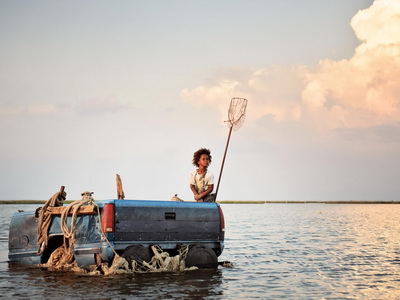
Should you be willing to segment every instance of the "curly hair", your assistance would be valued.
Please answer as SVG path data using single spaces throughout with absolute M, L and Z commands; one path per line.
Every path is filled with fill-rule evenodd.
M 210 150 L 205 148 L 200 148 L 200 149 L 196 151 L 193 155 L 193 159 L 192 162 L 195 166 L 199 167 L 198 162 L 200 159 L 201 155 L 205 154 L 207 155 L 209 159 L 209 163 L 211 164 L 212 158 Z

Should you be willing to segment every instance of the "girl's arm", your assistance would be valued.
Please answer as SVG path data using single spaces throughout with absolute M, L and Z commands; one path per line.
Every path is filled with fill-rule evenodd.
M 195 194 L 195 199 L 198 200 L 199 200 L 206 196 L 213 191 L 213 186 L 215 185 L 211 184 L 210 184 L 207 189 L 207 190 L 200 194 L 197 194 L 197 198 L 196 196 Z
M 196 190 L 194 185 L 190 185 L 190 188 L 194 195 L 194 199 L 197 200 L 200 198 L 197 198 L 199 194 L 198 193 Z

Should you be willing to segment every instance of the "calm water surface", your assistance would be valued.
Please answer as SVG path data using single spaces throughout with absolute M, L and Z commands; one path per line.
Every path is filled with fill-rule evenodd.
M 299 299 L 389 299 L 400 298 L 400 205 L 377 204 L 222 204 L 226 222 L 226 248 L 218 260 L 223 261 L 228 260 L 234 264 L 234 268 L 220 268 L 216 270 L 194 271 L 180 273 L 103 276 L 91 276 L 65 272 L 53 272 L 42 270 L 36 267 L 16 266 L 8 263 L 7 251 L 8 243 L 8 225 L 11 213 L 18 209 L 33 210 L 38 205 L 0 205 L 0 291 L 0 297 L 11 298 L 55 298 L 116 299 L 138 298 L 233 299 L 253 298 L 272 299 L 282 298 Z

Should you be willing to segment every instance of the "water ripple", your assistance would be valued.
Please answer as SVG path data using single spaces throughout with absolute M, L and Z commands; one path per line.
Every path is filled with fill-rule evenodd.
M 234 264 L 234 268 L 220 268 L 216 270 L 198 271 L 173 274 L 154 274 L 126 275 L 110 277 L 93 277 L 61 272 L 49 272 L 33 267 L 7 265 L 8 226 L 10 213 L 22 207 L 12 206 L 2 206 L 0 216 L 0 275 L 0 291 L 4 297 L 28 298 L 49 298 L 53 297 L 99 299 L 112 299 L 140 297 L 145 299 L 168 298 L 231 299 L 255 298 L 270 299 L 280 298 L 301 299 L 390 299 L 400 298 L 400 224 L 399 220 L 400 205 L 269 204 L 257 205 L 235 205 L 223 204 L 226 224 L 226 247 L 219 261 L 229 260 Z M 22 209 L 37 208 L 23 207 Z

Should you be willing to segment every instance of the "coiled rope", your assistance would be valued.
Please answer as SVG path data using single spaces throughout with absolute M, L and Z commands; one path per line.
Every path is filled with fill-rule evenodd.
M 62 186 L 59 192 L 55 193 L 51 198 L 47 200 L 43 207 L 36 209 L 35 215 L 38 219 L 38 224 L 37 229 L 38 237 L 37 241 L 38 247 L 38 255 L 42 254 L 48 245 L 48 230 L 52 220 L 52 216 L 47 209 L 50 207 L 55 207 L 62 206 L 63 201 L 66 199 L 66 193 L 63 186 Z
M 66 262 L 68 263 L 72 261 L 74 257 L 75 239 L 75 235 L 76 231 L 75 229 L 76 225 L 76 221 L 79 208 L 84 205 L 92 205 L 94 202 L 91 192 L 83 192 L 82 194 L 83 198 L 81 200 L 77 200 L 71 203 L 62 211 L 60 224 L 61 228 L 64 238 L 64 248 L 69 258 Z M 71 212 L 72 210 L 71 225 L 70 229 L 67 224 L 68 216 Z

